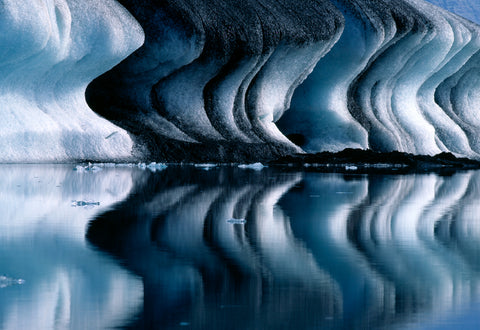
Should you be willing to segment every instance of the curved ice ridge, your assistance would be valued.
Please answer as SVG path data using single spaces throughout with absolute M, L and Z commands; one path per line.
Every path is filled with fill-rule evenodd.
M 167 160 L 239 160 L 267 158 L 293 152 L 337 151 L 347 147 L 369 148 L 380 151 L 395 150 L 420 154 L 435 154 L 446 150 L 462 156 L 480 158 L 478 137 L 480 119 L 476 112 L 480 102 L 479 92 L 480 30 L 476 24 L 422 0 L 343 0 L 297 1 L 283 0 L 215 1 L 189 0 L 164 2 L 119 0 L 142 25 L 146 34 L 145 45 L 120 65 L 94 82 L 87 91 L 88 102 L 97 112 L 130 131 L 145 145 L 150 153 Z
M 88 0 L 46 0 L 42 1 L 24 0 L 20 1 L 2 0 L 0 6 L 0 107 L 1 111 L 0 130 L 0 162 L 61 162 L 79 159 L 126 159 L 131 157 L 133 143 L 127 132 L 95 114 L 88 106 L 84 97 L 86 85 L 97 76 L 110 69 L 142 44 L 144 36 L 140 26 L 126 10 L 113 0 L 102 1 Z
M 478 87 L 474 77 L 478 76 L 479 30 L 477 25 L 423 1 L 367 1 L 338 1 L 338 6 L 343 10 L 347 22 L 343 35 L 330 53 L 321 60 L 313 73 L 294 97 L 290 113 L 285 116 L 282 126 L 286 133 L 306 130 L 306 142 L 304 149 L 308 151 L 337 150 L 347 147 L 369 148 L 380 151 L 396 150 L 421 154 L 434 154 L 445 151 L 475 158 L 479 158 L 477 106 L 476 92 Z

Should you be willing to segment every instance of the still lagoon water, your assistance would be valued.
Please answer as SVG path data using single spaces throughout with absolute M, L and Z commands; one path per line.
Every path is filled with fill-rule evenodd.
M 457 173 L 450 176 L 426 175 L 348 175 L 297 172 L 266 168 L 258 170 L 223 167 L 170 166 L 160 171 L 126 167 L 110 167 L 85 171 L 66 165 L 0 166 L 0 329 L 101 329 L 124 328 L 185 329 L 480 329 L 480 172 Z

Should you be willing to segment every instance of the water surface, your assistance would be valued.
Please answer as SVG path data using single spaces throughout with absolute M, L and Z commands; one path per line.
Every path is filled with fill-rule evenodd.
M 99 171 L 74 171 L 71 166 L 0 166 L 0 313 L 0 329 L 49 328 L 95 329 L 112 328 L 306 329 L 398 328 L 453 329 L 480 328 L 480 172 L 468 172 L 442 177 L 435 175 L 396 176 L 352 175 L 288 172 L 267 168 L 260 171 L 230 167 L 203 168 L 172 166 L 157 172 L 135 168 L 104 168 Z

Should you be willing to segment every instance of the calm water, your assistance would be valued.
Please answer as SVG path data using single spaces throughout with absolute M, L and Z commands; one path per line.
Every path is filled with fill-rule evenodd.
M 240 329 L 342 329 L 365 328 L 432 329 L 480 328 L 480 172 L 461 173 L 448 177 L 429 175 L 405 176 L 351 176 L 280 171 L 267 168 L 261 171 L 232 168 L 211 169 L 170 167 L 156 172 L 134 168 L 106 168 L 100 171 L 74 171 L 71 166 L 0 166 L 0 329 L 47 329 L 58 328 L 87 329 L 119 328 Z

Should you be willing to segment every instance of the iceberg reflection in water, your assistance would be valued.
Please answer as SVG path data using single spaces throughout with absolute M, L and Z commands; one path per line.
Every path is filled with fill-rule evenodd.
M 38 191 L 24 181 L 21 194 L 16 182 L 32 174 L 18 169 L 15 176 L 1 175 L 1 194 L 8 197 L 8 203 L 2 199 L 0 206 L 4 218 L 0 224 L 0 273 L 26 282 L 0 288 L 0 328 L 15 328 L 27 321 L 18 318 L 23 310 L 30 311 L 32 325 L 41 316 L 44 325 L 66 325 L 72 328 L 84 326 L 83 317 L 93 318 L 88 328 L 105 327 L 174 328 L 181 326 L 193 328 L 347 328 L 480 326 L 480 296 L 480 172 L 458 173 L 448 177 L 433 175 L 401 176 L 369 176 L 284 172 L 269 168 L 258 171 L 233 167 L 216 167 L 206 171 L 200 168 L 171 166 L 159 173 L 126 168 L 87 173 L 49 171 L 53 188 L 40 198 Z M 87 208 L 71 206 L 72 200 L 100 202 Z M 59 188 L 55 180 L 65 182 Z
M 94 173 L 81 173 L 72 170 L 72 166 L 50 165 L 1 165 L 0 173 L 0 329 L 99 329 L 123 325 L 142 305 L 143 289 L 141 281 L 103 253 L 87 247 L 85 232 L 90 220 L 127 197 L 133 183 L 131 171 L 116 169 Z M 73 200 L 95 200 L 97 205 L 73 206 Z

